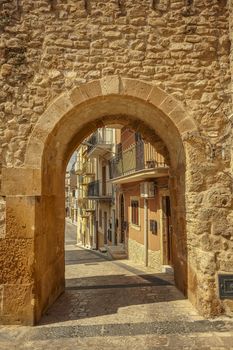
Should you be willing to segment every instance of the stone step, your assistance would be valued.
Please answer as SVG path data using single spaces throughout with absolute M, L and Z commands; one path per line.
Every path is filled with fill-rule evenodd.
M 107 248 L 108 252 L 113 259 L 116 260 L 120 260 L 127 259 L 127 254 L 123 247 L 121 246 L 108 246 Z
M 163 265 L 162 267 L 162 271 L 163 273 L 174 274 L 174 270 L 172 266 L 168 265 Z

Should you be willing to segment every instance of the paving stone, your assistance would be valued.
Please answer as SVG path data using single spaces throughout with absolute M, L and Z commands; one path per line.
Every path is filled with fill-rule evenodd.
M 52 349 L 63 350 L 74 348 L 85 350 L 86 349 L 121 349 L 122 347 L 135 350 L 140 349 L 152 350 L 159 349 L 186 350 L 233 350 L 233 319 L 223 317 L 210 320 L 199 316 L 188 300 L 177 290 L 170 275 L 153 273 L 153 270 L 136 265 L 128 261 L 111 261 L 92 251 L 87 250 L 68 244 L 66 248 L 66 258 L 70 258 L 66 267 L 66 275 L 67 287 L 66 291 L 46 313 L 37 327 L 0 326 L 0 350 L 14 349 L 21 350 L 48 350 Z M 98 262 L 98 266 L 87 264 L 93 259 Z M 72 232 L 68 232 L 68 238 L 70 242 Z

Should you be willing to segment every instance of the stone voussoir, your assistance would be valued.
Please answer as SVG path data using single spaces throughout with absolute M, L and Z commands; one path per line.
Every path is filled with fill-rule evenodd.
M 163 114 L 169 115 L 177 106 L 177 101 L 173 98 L 170 96 L 169 96 L 159 105 L 159 109 L 160 109 L 165 113 Z
M 179 131 L 181 135 L 186 134 L 184 133 L 195 131 L 197 128 L 193 120 L 187 117 L 187 118 L 184 119 L 179 122 L 177 126 Z
M 186 119 L 187 115 L 187 112 L 180 106 L 178 106 L 174 108 L 169 114 L 169 116 L 173 121 L 176 125 L 180 123 L 182 120 Z
M 157 106 L 161 105 L 161 104 L 168 96 L 166 92 L 156 86 L 153 86 L 147 99 L 147 101 L 157 107 Z
M 79 87 L 79 89 L 84 99 L 84 100 L 88 100 L 94 98 L 103 96 L 102 95 L 102 91 L 101 87 L 100 80 L 95 80 L 85 84 L 81 84 Z
M 153 87 L 152 85 L 146 82 L 138 80 L 136 81 L 133 79 L 126 78 L 122 78 L 121 80 L 122 86 L 121 94 L 125 96 L 130 96 L 145 100 L 147 100 L 150 93 Z

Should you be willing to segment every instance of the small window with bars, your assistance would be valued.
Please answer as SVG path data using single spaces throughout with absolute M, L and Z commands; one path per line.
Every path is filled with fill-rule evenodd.
M 135 225 L 139 225 L 139 201 L 137 200 L 131 200 L 131 223 Z

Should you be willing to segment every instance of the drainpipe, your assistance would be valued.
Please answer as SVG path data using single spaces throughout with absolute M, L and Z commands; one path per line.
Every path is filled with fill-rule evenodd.
M 98 230 L 99 224 L 99 201 L 95 201 L 96 205 L 96 220 L 95 224 L 96 236 L 96 250 L 99 250 L 99 234 Z M 95 164 L 95 171 L 96 169 L 95 181 L 99 179 L 99 157 L 98 157 L 94 160 Z M 97 130 L 98 132 L 98 129 Z
M 116 242 L 115 241 L 115 210 L 112 210 L 112 243 L 115 247 Z
M 98 211 L 99 207 L 98 205 L 98 201 L 96 201 L 96 205 L 95 216 L 95 230 L 96 246 L 96 250 L 100 249 L 99 248 L 99 242 L 98 227 Z
M 145 256 L 145 266 L 148 266 L 148 200 L 146 197 L 144 200 L 144 240 Z

